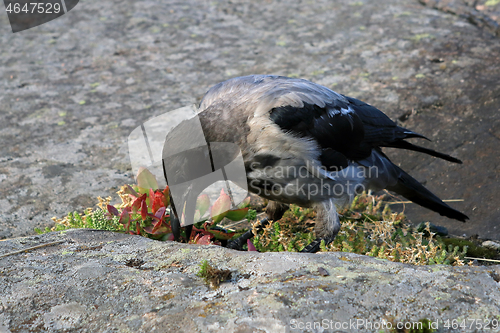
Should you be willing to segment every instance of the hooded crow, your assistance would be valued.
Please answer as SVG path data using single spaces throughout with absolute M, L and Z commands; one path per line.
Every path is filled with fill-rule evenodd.
M 382 147 L 400 148 L 424 153 L 456 163 L 463 163 L 454 157 L 404 141 L 411 138 L 426 138 L 422 135 L 399 126 L 381 111 L 361 101 L 335 92 L 325 87 L 306 80 L 272 75 L 252 75 L 230 79 L 216 85 L 207 92 L 200 103 L 198 114 L 206 142 L 230 142 L 238 145 L 243 156 L 249 191 L 272 201 L 267 210 L 270 219 L 280 219 L 288 204 L 315 208 L 317 212 L 315 228 L 316 240 L 305 248 L 302 252 L 316 252 L 322 239 L 329 244 L 341 228 L 337 210 L 350 205 L 355 196 L 363 191 L 388 189 L 420 205 L 450 218 L 465 222 L 467 216 L 449 206 L 391 161 L 382 151 Z

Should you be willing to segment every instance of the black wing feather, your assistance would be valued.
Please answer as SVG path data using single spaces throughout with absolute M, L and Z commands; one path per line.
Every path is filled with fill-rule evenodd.
M 351 97 L 343 96 L 346 100 L 336 99 L 322 107 L 312 104 L 304 103 L 304 107 L 282 106 L 271 110 L 270 117 L 282 130 L 304 137 L 310 137 L 315 139 L 323 149 L 323 153 L 321 159 L 327 167 L 343 168 L 346 160 L 360 160 L 368 157 L 374 147 L 390 147 L 416 151 L 424 153 L 456 163 L 462 163 L 460 160 L 445 154 L 404 141 L 404 139 L 415 138 L 422 138 L 429 140 L 424 136 L 399 126 L 386 115 L 375 107 Z
M 423 138 L 429 140 L 424 136 L 399 126 L 380 110 L 366 103 L 351 97 L 344 96 L 350 103 L 351 107 L 363 122 L 365 129 L 365 141 L 375 146 L 383 146 L 387 143 L 410 138 Z

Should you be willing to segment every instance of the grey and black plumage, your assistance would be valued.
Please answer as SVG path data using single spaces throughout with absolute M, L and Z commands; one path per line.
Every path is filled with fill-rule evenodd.
M 207 142 L 234 142 L 240 147 L 243 157 L 250 191 L 277 203 L 272 210 L 282 212 L 282 204 L 291 204 L 315 208 L 318 214 L 315 229 L 316 237 L 331 242 L 341 227 L 336 209 L 349 205 L 356 194 L 363 190 L 391 190 L 418 204 L 450 218 L 465 222 L 469 217 L 450 207 L 395 164 L 382 152 L 381 147 L 393 147 L 421 152 L 456 163 L 462 162 L 448 155 L 407 142 L 411 138 L 426 138 L 422 135 L 399 126 L 378 109 L 356 99 L 339 94 L 325 87 L 306 80 L 266 75 L 252 75 L 228 80 L 212 87 L 203 98 L 199 107 L 198 114 Z

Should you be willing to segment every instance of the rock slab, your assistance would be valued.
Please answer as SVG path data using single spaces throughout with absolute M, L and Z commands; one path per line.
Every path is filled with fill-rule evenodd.
M 438 332 L 469 332 L 482 330 L 445 328 L 454 321 L 485 324 L 500 317 L 500 266 L 482 267 L 414 266 L 348 253 L 325 253 L 319 254 L 239 252 L 216 246 L 202 246 L 156 241 L 141 237 L 86 229 L 79 229 L 0 241 L 0 332 L 263 332 L 370 332 L 383 330 L 381 325 L 406 325 L 426 318 L 439 327 Z M 218 289 L 212 289 L 196 275 L 203 260 L 207 260 L 214 267 L 231 271 L 231 280 L 222 283 Z M 5 256 L 5 254 L 48 243 L 53 245 Z

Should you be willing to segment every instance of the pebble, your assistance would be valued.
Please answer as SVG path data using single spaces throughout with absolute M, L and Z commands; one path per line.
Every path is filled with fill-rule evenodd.
M 492 241 L 484 241 L 482 244 L 483 247 L 494 250 L 500 251 L 500 243 Z

